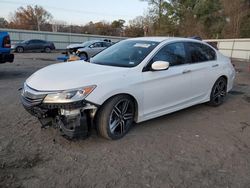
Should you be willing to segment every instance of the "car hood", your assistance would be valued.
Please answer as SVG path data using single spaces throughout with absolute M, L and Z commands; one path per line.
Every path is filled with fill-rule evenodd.
M 70 44 L 72 45 L 68 45 L 67 48 L 67 49 L 78 48 L 84 48 L 84 45 L 82 44 Z
M 41 91 L 59 91 L 78 88 L 86 86 L 102 84 L 105 80 L 119 79 L 119 77 L 125 76 L 129 68 L 106 66 L 95 64 L 90 63 L 82 61 L 73 61 L 75 62 L 70 62 L 51 65 L 39 70 L 32 75 L 26 80 L 26 84 L 30 87 L 36 90 Z

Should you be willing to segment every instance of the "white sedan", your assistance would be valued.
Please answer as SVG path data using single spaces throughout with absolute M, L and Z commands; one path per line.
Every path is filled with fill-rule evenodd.
M 215 49 L 204 42 L 192 39 L 180 38 L 152 37 L 145 38 L 137 38 L 124 40 L 108 48 L 97 55 L 88 62 L 78 61 L 70 63 L 65 63 L 48 66 L 34 73 L 31 77 L 26 80 L 22 93 L 22 102 L 24 106 L 31 114 L 36 116 L 43 126 L 54 126 L 59 127 L 63 134 L 69 137 L 83 137 L 88 135 L 91 125 L 94 124 L 99 134 L 104 137 L 110 139 L 118 139 L 124 136 L 129 130 L 134 122 L 140 122 L 154 118 L 192 106 L 198 104 L 207 102 L 215 107 L 222 104 L 228 91 L 232 89 L 233 83 L 235 76 L 235 71 L 230 60 Z

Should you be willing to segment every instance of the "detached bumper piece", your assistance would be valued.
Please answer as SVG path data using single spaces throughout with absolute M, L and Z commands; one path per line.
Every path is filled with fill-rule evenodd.
M 27 92 L 22 94 L 21 100 L 24 107 L 30 114 L 38 118 L 38 119 L 42 125 L 42 128 L 49 127 L 59 128 L 63 136 L 71 139 L 78 138 L 83 138 L 81 139 L 87 138 L 90 134 L 92 122 L 92 118 L 97 108 L 97 107 L 88 103 L 84 101 L 72 104 L 56 104 L 46 105 L 42 103 L 43 100 L 46 95 L 37 95 L 37 97 Z

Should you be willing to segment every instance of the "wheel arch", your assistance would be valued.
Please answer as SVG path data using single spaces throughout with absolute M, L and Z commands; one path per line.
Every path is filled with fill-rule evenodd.
M 84 54 L 88 55 L 88 53 L 84 50 L 85 51 L 80 51 L 79 54 Z
M 217 81 L 221 78 L 224 78 L 226 81 L 227 87 L 228 85 L 228 77 L 224 74 L 223 74 L 219 76 L 218 75 L 217 80 L 216 78 L 211 88 L 210 93 L 211 95 L 212 89 Z
M 117 96 L 124 95 L 131 97 L 132 101 L 133 100 L 135 107 L 135 121 L 137 121 L 139 113 L 139 111 L 138 102 L 134 96 L 128 93 L 117 93 L 119 94 L 115 94 L 106 99 L 100 106 L 99 108 L 102 108 L 108 101 Z
M 228 82 L 229 84 L 228 80 L 228 76 L 224 74 L 223 74 L 217 78 L 215 82 L 221 78 L 224 78 L 226 81 L 227 89 L 228 87 Z
M 224 78 L 228 84 L 228 77 L 225 75 L 221 75 L 217 80 L 221 78 Z
M 89 54 L 85 51 L 80 51 L 79 53 L 79 57 L 81 54 L 85 54 L 87 58 L 88 60 L 89 58 Z

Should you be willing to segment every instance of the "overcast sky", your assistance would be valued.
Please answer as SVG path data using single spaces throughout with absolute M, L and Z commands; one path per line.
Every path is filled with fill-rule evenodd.
M 28 5 L 41 5 L 52 14 L 55 20 L 60 20 L 65 21 L 69 24 L 79 24 L 83 25 L 91 21 L 95 22 L 104 20 L 111 21 L 119 19 L 123 19 L 127 21 L 132 19 L 143 14 L 147 9 L 147 3 L 139 0 L 70 0 L 72 1 L 66 0 L 20 0 L 0 0 L 0 17 L 4 17 L 8 19 L 10 13 L 15 11 L 18 7 Z

